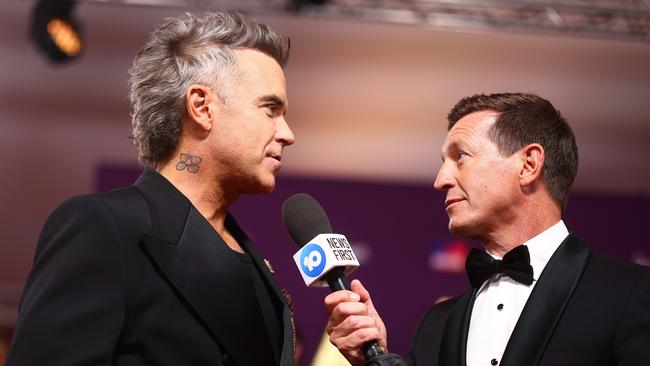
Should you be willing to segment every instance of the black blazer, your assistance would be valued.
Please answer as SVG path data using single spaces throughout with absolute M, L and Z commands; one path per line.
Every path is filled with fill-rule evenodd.
M 111 192 L 77 197 L 62 204 L 49 217 L 39 238 L 34 266 L 28 278 L 21 302 L 18 319 L 7 361 L 8 366 L 77 365 L 276 365 L 287 366 L 295 364 L 290 310 L 277 284 L 256 249 L 229 215 L 225 224 L 251 257 L 281 308 L 282 340 L 270 340 L 249 274 L 239 260 L 185 196 L 163 177 L 151 170 L 145 170 L 134 186 Z M 271 344 L 282 344 L 281 354 L 276 357 Z
M 525 306 L 506 347 L 500 366 L 543 366 L 614 365 L 637 366 L 650 365 L 650 268 L 620 262 L 595 254 L 578 238 L 571 233 L 558 248 L 543 271 Z M 433 306 L 423 317 L 414 335 L 409 360 L 410 365 L 425 366 L 466 366 L 466 347 L 470 318 L 476 293 L 476 289 L 470 289 L 460 296 Z

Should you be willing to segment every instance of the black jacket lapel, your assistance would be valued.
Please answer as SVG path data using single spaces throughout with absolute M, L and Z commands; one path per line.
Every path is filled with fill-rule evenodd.
M 473 307 L 476 295 L 476 289 L 471 288 L 463 294 L 456 303 L 450 313 L 445 326 L 443 333 L 439 359 L 439 366 L 455 365 L 462 366 L 466 365 L 466 349 L 470 320 Z
M 294 332 L 293 317 L 292 311 L 286 302 L 283 308 L 282 317 L 282 321 L 284 328 L 284 332 L 282 350 L 280 364 L 282 366 L 295 366 L 295 353 L 296 341 Z
M 224 351 L 236 365 L 257 365 L 268 364 L 268 360 L 274 359 L 270 341 L 264 327 L 259 325 L 264 323 L 258 307 L 258 301 L 249 275 L 236 256 L 227 246 L 210 225 L 182 194 L 161 176 L 152 171 L 146 170 L 135 185 L 143 192 L 151 207 L 153 227 L 151 235 L 145 236 L 142 242 L 142 246 L 160 272 L 174 289 L 182 300 L 204 325 Z M 250 344 L 255 345 L 255 350 L 251 351 Z
M 226 222 L 228 228 L 238 240 L 251 257 L 255 265 L 265 281 L 269 284 L 272 290 L 272 294 L 282 305 L 282 315 L 283 337 L 280 361 L 280 365 L 295 365 L 294 350 L 294 340 L 291 311 L 287 302 L 273 275 L 262 257 L 245 233 L 239 226 L 236 221 L 232 216 L 228 215 Z
M 558 248 L 549 261 L 539 278 L 528 300 L 514 329 L 506 348 L 500 365 L 507 366 L 529 365 L 533 366 L 538 364 L 549 340 L 564 310 L 580 279 L 585 267 L 591 256 L 591 251 L 581 240 L 571 233 Z

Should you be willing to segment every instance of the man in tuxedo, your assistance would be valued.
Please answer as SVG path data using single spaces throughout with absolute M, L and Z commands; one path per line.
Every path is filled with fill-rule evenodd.
M 48 219 L 39 238 L 34 265 L 26 284 L 7 364 L 11 366 L 50 365 L 294 365 L 294 343 L 290 307 L 263 259 L 227 209 L 242 194 L 272 192 L 281 163 L 283 148 L 295 141 L 286 119 L 287 99 L 283 69 L 289 54 L 289 39 L 238 14 L 208 13 L 201 17 L 172 18 L 156 30 L 135 58 L 129 75 L 133 139 L 145 170 L 133 186 L 111 192 L 72 198 L 56 209 Z
M 458 102 L 449 115 L 449 132 L 442 148 L 442 165 L 434 185 L 436 189 L 446 192 L 445 206 L 451 233 L 481 241 L 486 251 L 473 250 L 468 257 L 466 266 L 472 287 L 461 295 L 433 306 L 423 316 L 414 334 L 409 360 L 410 365 L 470 366 L 487 365 L 518 366 L 553 365 L 650 365 L 650 272 L 648 268 L 618 261 L 593 253 L 577 235 L 569 232 L 562 219 L 578 164 L 577 149 L 573 133 L 565 120 L 549 101 L 533 94 L 507 93 L 466 97 Z M 328 327 L 331 342 L 356 366 L 364 362 L 360 349 L 364 342 L 376 339 L 386 348 L 386 330 L 366 290 L 356 279 L 352 284 L 352 291 L 329 294 L 324 301 L 331 312 Z

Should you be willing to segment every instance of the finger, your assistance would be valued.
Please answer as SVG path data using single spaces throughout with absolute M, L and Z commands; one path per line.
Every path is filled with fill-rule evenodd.
M 344 302 L 337 305 L 332 311 L 331 316 L 337 318 L 345 318 L 349 316 L 356 315 L 361 315 L 365 316 L 369 315 L 368 305 L 360 302 Z
M 337 326 L 342 323 L 346 321 L 349 317 L 354 316 L 361 316 L 370 317 L 374 319 L 369 313 L 367 308 L 365 304 L 356 302 L 357 303 L 353 303 L 348 302 L 339 304 L 336 308 L 334 308 L 328 320 L 328 324 L 330 324 L 333 326 Z
M 377 322 L 375 318 L 370 316 L 350 316 L 340 325 L 338 329 L 334 329 L 333 332 L 341 334 L 340 337 L 348 336 L 348 337 L 356 335 L 358 340 L 363 341 L 362 345 L 369 341 L 378 341 L 383 350 L 386 351 L 387 345 L 385 334 L 383 330 L 383 324 L 381 321 Z
M 362 329 L 369 329 L 371 328 L 376 330 L 379 332 L 380 330 L 375 319 L 373 317 L 365 315 L 353 315 L 347 317 L 343 323 L 342 321 L 340 328 L 344 328 L 354 330 L 354 331 Z M 352 333 L 351 331 L 347 333 Z
M 330 342 L 336 346 L 343 354 L 356 358 L 364 357 L 362 353 L 362 346 L 366 343 L 377 339 L 379 335 L 376 328 L 362 328 L 344 336 L 338 335 L 336 334 L 330 335 Z
M 325 297 L 325 305 L 327 309 L 330 313 L 340 304 L 346 302 L 356 302 L 360 301 L 360 296 L 353 292 L 345 290 L 340 290 L 342 291 L 337 291 L 332 293 Z
M 375 328 L 379 331 L 381 330 L 376 321 L 373 317 L 366 315 L 352 315 L 346 317 L 339 322 L 328 322 L 328 334 L 332 334 L 337 335 L 342 337 L 347 336 L 352 333 L 360 329 L 369 328 Z

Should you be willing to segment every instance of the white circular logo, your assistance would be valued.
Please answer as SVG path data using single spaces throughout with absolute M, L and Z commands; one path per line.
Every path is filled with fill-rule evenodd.
M 301 255 L 300 262 L 302 269 L 304 273 L 311 277 L 316 277 L 320 275 L 325 267 L 326 261 L 325 253 L 321 247 L 315 244 L 307 244 L 303 249 Z

